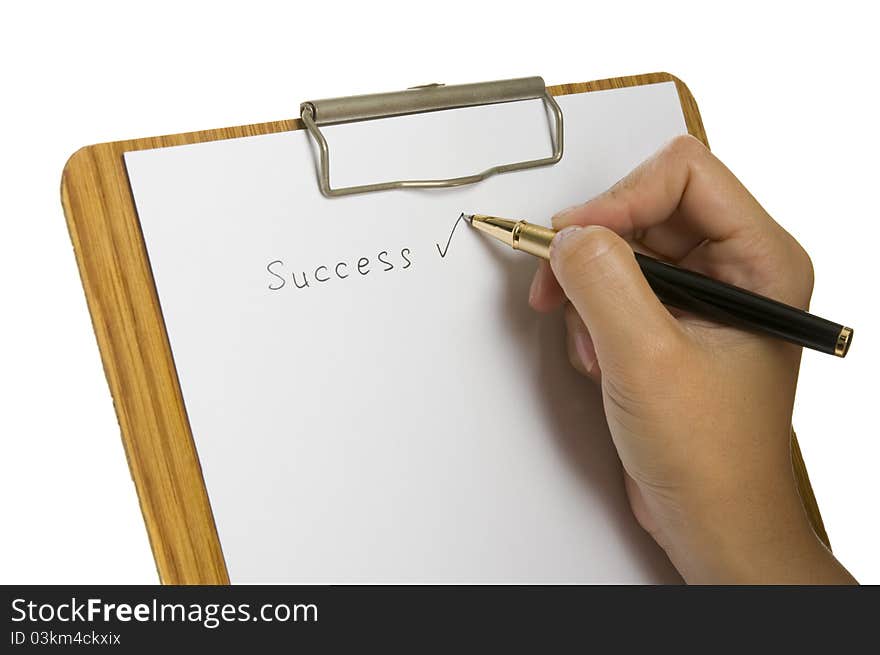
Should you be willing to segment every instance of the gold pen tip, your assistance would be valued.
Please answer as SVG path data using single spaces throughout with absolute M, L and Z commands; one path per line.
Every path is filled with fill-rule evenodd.
M 472 225 L 473 221 L 473 214 L 467 214 L 463 212 L 460 215 L 460 219 L 464 219 L 467 223 Z

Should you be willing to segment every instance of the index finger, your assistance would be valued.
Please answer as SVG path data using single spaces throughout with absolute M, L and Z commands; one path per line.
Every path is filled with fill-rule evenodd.
M 692 136 L 687 135 L 676 138 L 607 191 L 586 203 L 558 214 L 553 220 L 554 228 L 560 229 L 573 224 L 599 224 L 637 241 L 661 256 L 674 261 L 679 261 L 705 240 L 724 241 L 744 233 L 765 231 L 775 232 L 781 229 L 733 174 L 700 142 Z
M 797 306 L 806 307 L 812 290 L 812 268 L 809 258 L 794 238 L 777 224 L 726 166 L 695 138 L 683 136 L 676 138 L 608 190 L 584 204 L 564 211 L 553 218 L 554 228 L 561 229 L 572 224 L 604 226 L 615 231 L 651 254 L 699 272 Z M 546 311 L 560 302 L 554 285 L 545 279 L 536 288 L 550 291 L 533 295 L 532 306 Z

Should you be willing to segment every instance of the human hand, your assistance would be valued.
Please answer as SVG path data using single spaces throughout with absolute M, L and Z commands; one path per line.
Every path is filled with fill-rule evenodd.
M 788 343 L 730 328 L 665 308 L 650 289 L 632 254 L 633 249 L 806 310 L 814 285 L 811 261 L 797 241 L 775 222 L 726 167 L 698 141 L 690 136 L 677 138 L 601 196 L 554 216 L 554 228 L 562 230 L 552 242 L 550 264 L 542 262 L 531 287 L 530 304 L 539 311 L 551 311 L 564 303 L 571 364 L 600 384 L 608 425 L 624 469 L 626 490 L 636 519 L 662 547 L 686 581 L 694 583 L 851 583 L 855 581 L 814 534 L 796 488 L 790 453 L 791 420 L 801 349 Z

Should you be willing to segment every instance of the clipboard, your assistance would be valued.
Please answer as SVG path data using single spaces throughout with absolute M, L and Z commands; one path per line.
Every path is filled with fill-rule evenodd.
M 288 120 L 93 145 L 82 148 L 71 156 L 63 171 L 61 187 L 62 202 L 105 371 L 120 426 L 123 443 L 162 584 L 229 584 L 229 578 L 192 434 L 146 248 L 123 159 L 125 152 L 308 129 L 320 149 L 319 183 L 325 196 L 409 187 L 430 188 L 476 183 L 491 175 L 514 172 L 528 167 L 553 165 L 563 154 L 562 116 L 555 111 L 554 152 L 545 159 L 496 166 L 491 169 L 444 180 L 400 180 L 337 190 L 329 182 L 329 150 L 321 135 L 320 124 L 358 120 L 541 97 L 553 112 L 554 97 L 674 81 L 689 134 L 709 145 L 695 100 L 683 82 L 668 73 L 654 73 L 579 83 L 536 88 L 534 77 L 527 84 L 511 85 L 510 81 L 448 87 L 430 85 L 407 92 L 407 104 L 394 103 L 390 93 L 302 104 L 300 119 Z M 792 431 L 792 461 L 801 497 L 814 529 L 827 546 L 828 540 L 795 435 Z

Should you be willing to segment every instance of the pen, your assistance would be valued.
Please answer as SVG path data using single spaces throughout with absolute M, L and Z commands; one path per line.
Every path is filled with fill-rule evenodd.
M 771 336 L 818 351 L 843 357 L 847 354 L 853 337 L 853 329 L 819 317 L 802 310 L 689 270 L 684 269 L 636 252 L 635 257 L 641 270 L 653 291 L 663 303 L 726 324 Z M 474 228 L 516 249 L 549 260 L 550 243 L 556 234 L 555 230 L 531 223 L 477 214 L 462 214 L 463 218 Z

